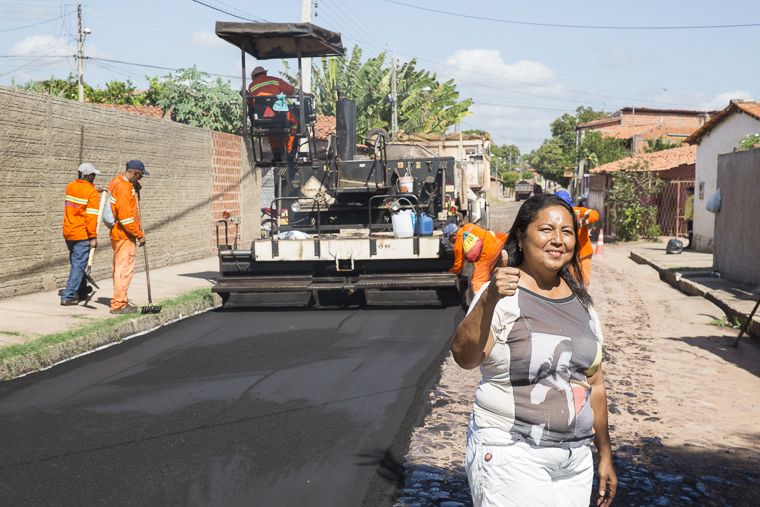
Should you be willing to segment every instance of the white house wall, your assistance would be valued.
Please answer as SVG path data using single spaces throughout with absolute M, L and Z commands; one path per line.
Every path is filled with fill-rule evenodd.
M 731 152 L 739 145 L 738 140 L 750 133 L 756 133 L 760 128 L 760 121 L 746 114 L 736 112 L 712 129 L 710 133 L 704 136 L 697 149 L 695 176 L 694 239 L 696 249 L 709 251 L 713 250 L 715 216 L 705 209 L 707 199 L 717 190 L 717 164 L 719 155 Z M 704 183 L 704 193 L 700 193 L 700 183 Z

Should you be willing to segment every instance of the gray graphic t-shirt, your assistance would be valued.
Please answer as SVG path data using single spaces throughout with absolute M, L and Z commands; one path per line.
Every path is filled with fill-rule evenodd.
M 586 379 L 597 371 L 602 357 L 602 335 L 598 319 L 593 309 L 586 310 L 574 295 L 563 299 L 548 299 L 520 287 L 514 296 L 504 298 L 497 304 L 491 326 L 494 337 L 494 346 L 489 356 L 480 367 L 483 378 L 478 387 L 473 411 L 478 427 L 498 427 L 510 432 L 515 438 L 527 441 L 533 445 L 570 448 L 587 444 L 593 440 L 593 414 L 590 404 L 591 389 Z M 472 304 L 474 305 L 487 288 L 485 284 Z

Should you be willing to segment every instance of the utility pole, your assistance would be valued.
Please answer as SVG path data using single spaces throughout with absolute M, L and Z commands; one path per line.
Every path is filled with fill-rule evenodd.
M 311 93 L 311 58 L 303 58 L 302 78 L 303 82 L 303 93 Z M 312 0 L 302 0 L 302 8 L 301 23 L 311 23 L 312 19 Z
M 392 111 L 392 142 L 396 142 L 398 130 L 397 107 L 397 100 L 396 77 L 396 66 L 395 57 L 392 58 L 391 79 L 391 97 L 392 101 L 391 105 Z
M 83 74 L 83 45 L 82 22 L 82 7 L 81 3 L 77 3 L 78 23 L 78 99 L 80 103 L 84 103 Z

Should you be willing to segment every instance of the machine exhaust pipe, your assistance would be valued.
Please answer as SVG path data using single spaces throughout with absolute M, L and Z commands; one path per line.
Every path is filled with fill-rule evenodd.
M 356 101 L 341 98 L 337 101 L 336 110 L 336 128 L 338 156 L 340 160 L 348 161 L 353 160 L 356 153 Z

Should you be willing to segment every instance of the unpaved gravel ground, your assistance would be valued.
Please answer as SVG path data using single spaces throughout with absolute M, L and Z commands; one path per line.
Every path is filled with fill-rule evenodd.
M 660 280 L 652 267 L 637 265 L 628 258 L 628 247 L 605 245 L 605 258 L 594 258 L 590 291 L 604 326 L 605 340 L 604 369 L 609 401 L 610 425 L 616 469 L 620 482 L 615 506 L 760 506 L 760 349 L 756 341 L 745 339 L 737 350 L 729 347 L 738 332 L 733 329 L 708 325 L 711 320 L 723 316 L 720 310 L 702 298 L 686 296 Z M 462 507 L 472 505 L 464 471 L 466 427 L 480 375 L 479 370 L 461 370 L 449 355 L 443 366 L 440 381 L 430 396 L 430 413 L 412 435 L 403 485 L 399 489 L 396 506 Z M 494 229 L 507 230 L 519 205 L 512 202 L 492 207 Z

